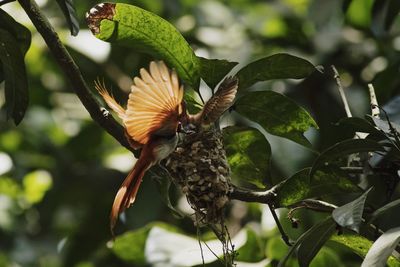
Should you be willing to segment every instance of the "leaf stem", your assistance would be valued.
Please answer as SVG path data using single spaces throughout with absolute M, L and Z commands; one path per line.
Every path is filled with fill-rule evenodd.
M 280 222 L 278 217 L 272 204 L 268 204 L 268 206 L 274 219 L 277 226 L 281 235 L 282 239 L 288 247 L 293 245 L 291 241 L 290 241 L 288 236 L 284 230 Z
M 35 1 L 31 0 L 18 0 L 19 3 L 25 11 L 32 22 L 45 41 L 50 51 L 63 72 L 65 76 L 70 83 L 72 88 L 79 98 L 82 103 L 93 119 L 122 145 L 132 151 L 132 150 L 124 134 L 123 127 L 111 116 L 104 112 L 104 108 L 101 108 L 91 92 L 82 75 L 80 70 L 67 50 L 60 40 L 57 34 L 45 16 L 41 12 Z M 9 1 L 7 0 L 3 0 L 2 2 Z

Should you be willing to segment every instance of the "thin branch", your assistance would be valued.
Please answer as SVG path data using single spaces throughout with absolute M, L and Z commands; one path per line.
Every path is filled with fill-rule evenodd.
M 73 89 L 86 109 L 94 120 L 120 143 L 128 149 L 133 151 L 125 137 L 123 128 L 108 112 L 104 112 L 104 108 L 100 107 L 83 78 L 79 69 L 65 47 L 60 40 L 57 34 L 45 16 L 41 12 L 35 1 L 31 0 L 18 0 L 18 1 L 27 14 L 39 33 L 40 33 L 61 69 L 71 84 Z
M 284 241 L 287 246 L 291 246 L 293 245 L 291 241 L 290 241 L 288 236 L 284 230 L 280 222 L 278 217 L 272 204 L 268 204 L 269 208 L 277 226 L 279 231 L 281 235 L 282 240 Z
M 377 99 L 375 92 L 375 90 L 372 84 L 368 84 L 369 91 L 370 97 L 371 113 L 372 117 L 377 118 L 381 117 L 380 116 L 380 112 L 378 104 Z
M 347 117 L 352 117 L 352 116 L 348 102 L 341 82 L 339 74 L 337 70 L 333 64 L 331 67 L 333 71 L 334 75 L 334 78 L 338 87 L 338 90 L 340 95 L 343 102 L 344 107 Z

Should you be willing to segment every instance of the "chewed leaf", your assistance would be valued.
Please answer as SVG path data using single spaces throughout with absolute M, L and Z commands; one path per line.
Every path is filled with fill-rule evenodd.
M 96 37 L 104 41 L 110 42 L 121 45 L 127 46 L 137 51 L 147 53 L 158 59 L 163 59 L 171 68 L 175 68 L 180 78 L 187 82 L 197 90 L 200 80 L 200 72 L 201 66 L 199 58 L 197 58 L 189 44 L 187 42 L 174 26 L 162 18 L 148 11 L 132 5 L 120 3 L 103 3 L 97 5 L 91 9 L 87 15 L 88 26 Z

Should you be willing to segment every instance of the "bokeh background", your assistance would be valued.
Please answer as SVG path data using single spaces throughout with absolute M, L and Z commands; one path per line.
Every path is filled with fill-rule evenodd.
M 135 162 L 134 157 L 92 120 L 64 77 L 42 39 L 16 2 L 1 7 L 32 31 L 32 44 L 26 56 L 30 102 L 25 118 L 17 127 L 10 121 L 6 121 L 4 107 L 0 110 L 0 266 L 41 266 L 45 267 L 70 266 L 82 267 L 101 266 L 142 266 L 123 257 L 113 251 L 108 218 L 114 195 L 127 172 Z M 139 0 L 134 1 L 121 1 L 139 6 L 161 16 L 176 26 L 199 56 L 224 59 L 239 62 L 233 71 L 258 58 L 280 52 L 284 52 L 299 56 L 325 68 L 324 74 L 316 73 L 303 81 L 273 81 L 255 84 L 255 87 L 284 93 L 309 110 L 320 126 L 320 130 L 307 132 L 307 136 L 318 149 L 323 149 L 351 134 L 344 131 L 339 134 L 331 129 L 339 119 L 345 116 L 343 106 L 329 68 L 334 64 L 339 71 L 353 114 L 360 117 L 370 111 L 367 83 L 374 83 L 380 105 L 390 103 L 386 108 L 395 120 L 399 108 L 394 97 L 398 92 L 400 57 L 400 19 L 396 20 L 389 30 L 385 30 L 382 21 L 371 15 L 372 0 L 354 0 L 346 11 L 341 0 L 283 0 L 279 1 L 235 0 L 218 1 L 172 0 Z M 39 0 L 39 4 L 80 68 L 87 83 L 93 88 L 93 81 L 100 76 L 111 87 L 116 98 L 123 104 L 129 91 L 131 80 L 152 58 L 134 51 L 97 40 L 89 31 L 84 20 L 85 14 L 97 1 L 74 1 L 81 28 L 77 37 L 71 36 L 64 18 L 55 1 Z M 244 227 L 250 227 L 260 239 L 257 247 L 264 255 L 249 255 L 259 262 L 266 257 L 269 261 L 255 266 L 274 266 L 287 250 L 266 207 L 262 205 L 233 202 L 229 207 L 227 222 L 233 236 Z M 152 222 L 159 221 L 173 225 L 189 236 L 195 237 L 196 229 L 189 218 L 177 219 L 162 200 L 155 182 L 146 176 L 134 206 L 127 211 L 117 229 L 117 233 L 138 229 Z M 310 151 L 290 141 L 272 136 L 267 136 L 272 146 L 273 168 L 271 183 L 275 184 L 311 163 L 314 156 Z M 327 245 L 318 255 L 312 266 L 359 266 L 362 259 L 345 249 Z M 298 229 L 292 229 L 283 209 L 280 214 L 285 228 L 293 239 L 320 218 L 311 212 L 300 212 L 301 223 Z M 172 203 L 185 212 L 189 209 L 177 190 L 172 190 Z M 4 87 L 0 83 L 0 107 L 4 106 Z M 175 246 L 171 240 L 166 246 Z M 208 94 L 205 86 L 201 92 Z

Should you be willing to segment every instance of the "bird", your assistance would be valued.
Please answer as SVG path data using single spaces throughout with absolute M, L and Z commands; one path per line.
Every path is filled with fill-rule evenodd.
M 115 196 L 110 215 L 110 227 L 112 234 L 119 215 L 133 204 L 146 171 L 170 155 L 176 148 L 178 141 L 178 132 L 188 133 L 190 127 L 199 130 L 207 128 L 231 106 L 236 94 L 238 86 L 238 81 L 236 77 L 228 77 L 222 82 L 217 91 L 197 114 L 189 114 L 186 110 L 186 104 L 183 98 L 184 92 L 183 87 L 180 83 L 176 71 L 169 69 L 163 61 L 150 61 L 149 72 L 144 68 L 140 68 L 140 77 L 135 77 L 128 98 L 127 105 L 125 109 L 119 104 L 100 81 L 95 81 L 95 87 L 106 103 L 120 118 L 125 129 L 125 135 L 133 149 L 141 149 L 140 155 L 136 163 L 123 182 Z

